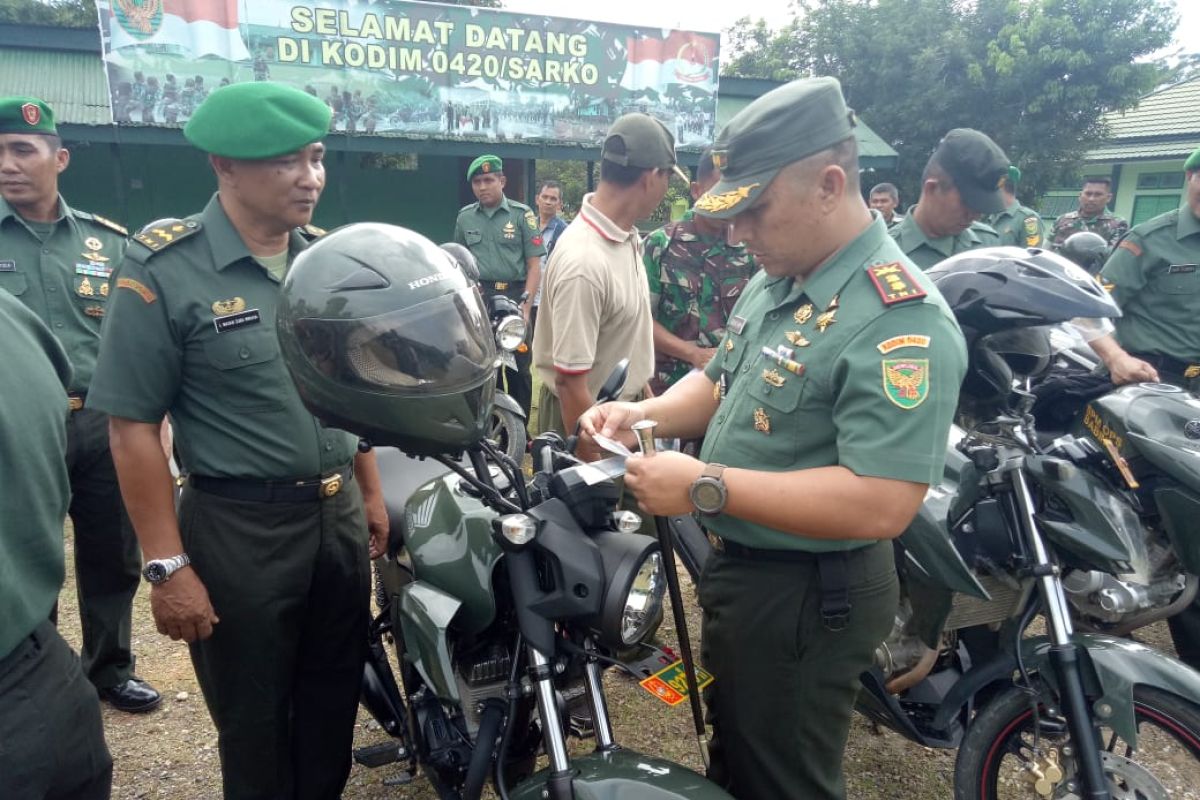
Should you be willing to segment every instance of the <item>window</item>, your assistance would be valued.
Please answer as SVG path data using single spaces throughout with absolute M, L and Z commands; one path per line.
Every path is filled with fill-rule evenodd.
M 1151 195 L 1135 195 L 1131 225 L 1136 225 L 1146 221 L 1158 215 L 1178 208 L 1181 204 L 1181 195 Z
M 1184 181 L 1184 172 L 1176 170 L 1171 172 L 1143 173 L 1138 176 L 1137 189 L 1179 189 L 1183 187 Z
M 1039 213 L 1043 218 L 1053 221 L 1063 214 L 1077 209 L 1078 205 L 1077 195 L 1044 195 L 1039 205 Z

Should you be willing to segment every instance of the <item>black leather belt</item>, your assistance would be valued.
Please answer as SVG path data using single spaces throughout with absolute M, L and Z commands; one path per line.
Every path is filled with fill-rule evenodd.
M 780 563 L 816 564 L 820 586 L 820 612 L 823 624 L 829 631 L 840 631 L 846 627 L 851 609 L 849 594 L 848 561 L 868 548 L 845 551 L 815 552 L 792 550 L 751 548 L 719 537 L 710 533 L 709 538 L 715 550 L 735 559 Z
M 68 393 L 68 407 L 71 412 L 78 411 L 84 407 L 86 399 L 86 393 Z
M 252 502 L 275 503 L 296 503 L 320 501 L 336 496 L 346 487 L 353 475 L 353 463 L 343 469 L 325 476 L 298 480 L 283 480 L 279 481 L 242 478 L 222 478 L 190 474 L 187 479 L 191 486 L 199 491 L 229 499 Z
M 479 283 L 485 294 L 502 293 L 500 294 L 510 295 L 514 293 L 519 294 L 524 291 L 524 279 L 512 281 L 494 281 L 480 280 Z
M 1200 361 L 1187 361 L 1156 353 L 1130 353 L 1130 355 L 1151 364 L 1158 371 L 1180 376 L 1187 379 L 1200 377 Z

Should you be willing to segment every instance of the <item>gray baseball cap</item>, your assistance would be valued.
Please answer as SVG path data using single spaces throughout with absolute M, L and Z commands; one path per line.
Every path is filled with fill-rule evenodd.
M 626 114 L 617 119 L 608 130 L 602 147 L 602 158 L 616 164 L 644 169 L 669 169 L 676 165 L 675 142 L 672 134 L 663 123 L 648 115 L 634 112 Z
M 722 172 L 721 180 L 696 202 L 694 208 L 702 215 L 714 218 L 729 218 L 751 207 L 781 169 L 792 163 L 822 151 L 852 136 L 856 120 L 853 112 L 846 106 L 839 82 L 831 77 L 796 79 L 759 97 L 740 112 L 722 129 L 713 148 L 714 165 Z

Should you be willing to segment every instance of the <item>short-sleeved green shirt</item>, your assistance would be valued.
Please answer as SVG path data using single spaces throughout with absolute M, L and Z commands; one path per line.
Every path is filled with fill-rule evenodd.
M 455 224 L 454 241 L 468 247 L 477 260 L 482 280 L 492 282 L 523 281 L 526 276 L 527 259 L 546 255 L 537 218 L 528 206 L 506 197 L 494 207 L 488 209 L 477 202 L 461 208 Z
M 72 392 L 88 392 L 100 343 L 101 327 L 115 282 L 114 270 L 121 262 L 126 246 L 125 229 L 115 223 L 88 213 L 72 209 L 59 196 L 59 219 L 46 225 L 26 222 L 5 200 L 0 199 L 0 288 L 16 296 L 46 324 L 63 345 L 73 365 Z
M 916 221 L 913 207 L 900 223 L 891 227 L 888 232 L 906 256 L 923 270 L 927 270 L 941 261 L 958 253 L 981 247 L 994 246 L 999 244 L 999 238 L 995 230 L 981 222 L 975 222 L 969 227 L 955 236 L 949 236 L 929 239 Z
M 1072 234 L 1083 231 L 1093 232 L 1104 237 L 1111 247 L 1130 229 L 1127 221 L 1110 213 L 1106 210 L 1092 218 L 1084 218 L 1078 210 L 1064 214 L 1057 218 L 1052 228 L 1050 237 L 1052 246 L 1056 249 Z
M 987 218 L 986 223 L 997 232 L 999 245 L 1023 247 L 1046 247 L 1045 226 L 1039 214 L 1014 200 L 1005 210 Z
M 323 427 L 304 407 L 283 363 L 275 330 L 280 285 L 252 256 L 215 196 L 201 214 L 139 234 L 154 239 L 158 230 L 173 239 L 155 252 L 135 238 L 130 245 L 112 301 L 88 404 L 116 416 L 144 422 L 157 422 L 169 411 L 184 464 L 187 471 L 208 476 L 265 479 L 309 478 L 347 465 L 356 451 L 357 438 L 346 432 Z M 288 244 L 293 257 L 308 244 L 297 230 Z
M 0 475 L 4 478 L 0 497 L 0 627 L 0 660 L 51 614 L 65 577 L 62 525 L 66 515 L 70 489 L 65 457 L 67 408 L 66 391 L 72 369 L 63 348 L 47 326 L 15 298 L 0 291 L 0 338 L 5 344 L 4 367 L 0 381 Z
M 908 261 L 889 237 L 883 220 L 877 217 L 872 225 L 802 282 L 760 273 L 751 279 L 730 320 L 725 340 L 705 371 L 722 399 L 707 429 L 701 459 L 733 467 L 780 472 L 841 465 L 859 475 L 932 484 L 941 479 L 948 434 L 966 364 L 965 346 L 958 325 L 931 281 Z M 719 515 L 706 524 L 720 535 L 749 547 L 817 551 L 854 549 L 870 542 L 816 539 L 789 534 L 728 515 Z M 804 366 L 797 375 L 762 354 L 763 347 L 774 351 L 781 346 L 792 349 L 791 360 Z M 794 509 L 802 528 L 805 508 Z
M 1101 273 L 1102 281 L 1109 289 L 1124 315 L 1114 321 L 1117 339 L 1126 351 L 1160 354 L 1191 363 L 1200 363 L 1200 221 L 1187 205 L 1153 218 L 1131 229 L 1111 255 Z

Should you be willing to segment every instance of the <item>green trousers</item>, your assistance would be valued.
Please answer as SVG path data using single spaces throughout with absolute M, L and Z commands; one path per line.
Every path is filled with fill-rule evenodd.
M 851 610 L 846 628 L 836 632 L 826 629 L 819 613 L 820 592 L 816 564 L 742 559 L 714 552 L 700 578 L 699 599 L 702 610 L 702 663 L 716 680 L 705 692 L 709 721 L 713 727 L 709 776 L 740 800 L 759 800 L 844 798 L 842 762 L 854 702 L 860 687 L 858 676 L 871 666 L 876 646 L 890 633 L 899 597 L 891 542 L 880 542 L 850 553 L 848 563 Z
M 85 408 L 71 413 L 67 423 L 68 444 L 66 457 L 71 486 L 71 499 L 68 512 L 74 528 L 75 578 L 82 632 L 81 662 L 85 674 L 96 688 L 110 688 L 132 677 L 135 663 L 131 648 L 131 624 L 132 604 L 140 579 L 141 559 L 137 541 L 123 507 L 108 441 L 108 417 L 101 412 Z
M 100 706 L 94 687 L 84 678 L 78 658 L 49 621 L 45 621 L 0 661 L 0 796 L 6 800 L 108 800 L 112 781 L 112 761 L 104 739 Z
M 180 520 L 183 543 L 220 619 L 211 638 L 190 645 L 194 668 L 217 731 L 225 799 L 230 800 L 302 800 L 340 797 L 350 769 L 352 740 L 367 645 L 370 577 L 367 528 L 358 484 L 351 479 L 335 497 L 298 503 L 262 503 L 231 500 L 185 487 L 181 500 Z

